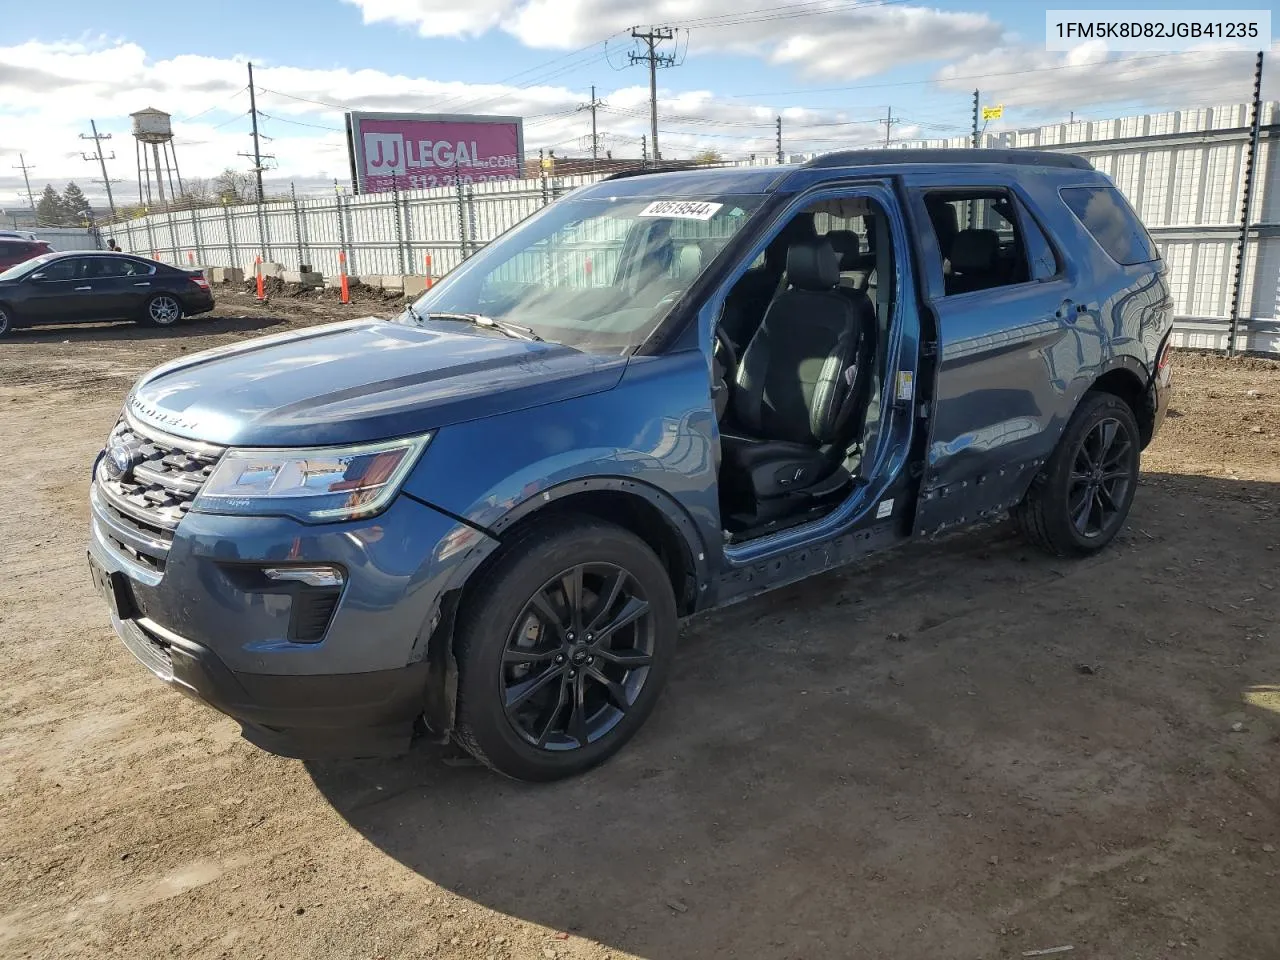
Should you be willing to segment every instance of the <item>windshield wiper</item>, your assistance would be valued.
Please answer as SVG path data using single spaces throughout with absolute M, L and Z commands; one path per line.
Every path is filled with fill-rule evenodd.
M 541 342 L 545 339 L 540 336 L 530 327 L 499 320 L 481 314 L 467 313 L 435 312 L 426 313 L 425 319 L 437 319 L 466 322 L 482 327 L 495 329 L 511 338 Z M 415 311 L 411 312 L 421 322 L 424 318 Z

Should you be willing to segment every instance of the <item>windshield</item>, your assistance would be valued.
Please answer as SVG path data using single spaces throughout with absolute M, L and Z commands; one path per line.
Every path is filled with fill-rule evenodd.
M 482 250 L 417 300 L 399 322 L 430 321 L 432 313 L 476 314 L 526 329 L 542 339 L 593 352 L 624 353 L 643 341 L 764 200 L 766 195 L 659 198 L 608 197 L 561 200 Z
M 0 280 L 17 279 L 56 256 L 56 253 L 49 253 L 32 258 L 12 266 L 0 273 Z

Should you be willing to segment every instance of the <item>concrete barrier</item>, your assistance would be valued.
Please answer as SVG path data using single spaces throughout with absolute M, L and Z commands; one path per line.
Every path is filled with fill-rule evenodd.
M 212 283 L 234 283 L 243 282 L 245 276 L 244 271 L 239 268 L 231 267 L 214 267 L 206 270 L 206 275 Z
M 261 265 L 261 269 L 263 277 L 281 277 L 285 269 L 283 265 L 277 262 L 265 261 Z M 242 271 L 246 278 L 252 278 L 256 276 L 257 265 L 251 260 Z
M 339 289 L 341 286 L 341 279 L 340 275 L 334 275 L 323 277 L 323 284 L 326 289 Z M 349 275 L 347 279 L 350 286 L 353 286 L 361 282 L 359 277 Z
M 400 293 L 404 292 L 404 277 L 400 275 L 382 275 L 380 279 L 379 287 L 385 291 Z
M 299 271 L 283 270 L 280 275 L 282 280 L 287 283 L 298 284 L 313 289 L 323 286 L 324 280 L 323 276 L 316 272 L 309 271 L 305 272 Z
M 403 292 L 406 297 L 411 297 L 416 298 L 424 293 L 427 289 L 425 276 L 408 275 L 403 277 Z

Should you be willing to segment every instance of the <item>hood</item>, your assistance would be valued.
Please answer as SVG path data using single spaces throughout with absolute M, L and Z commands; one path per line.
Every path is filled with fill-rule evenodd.
M 562 345 L 511 339 L 450 323 L 409 326 L 369 318 L 319 326 L 198 353 L 156 368 L 137 382 L 125 404 L 136 419 L 175 435 L 222 445 L 287 446 L 358 443 L 423 432 L 461 422 L 608 390 L 619 382 L 626 358 L 588 354 Z

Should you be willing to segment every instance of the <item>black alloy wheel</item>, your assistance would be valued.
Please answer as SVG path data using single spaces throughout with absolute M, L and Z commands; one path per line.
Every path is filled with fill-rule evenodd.
M 517 531 L 466 587 L 455 629 L 458 682 L 454 739 L 475 757 L 502 774 L 521 780 L 550 781 L 583 772 L 615 754 L 641 726 L 654 708 L 671 667 L 678 633 L 678 613 L 669 572 L 651 548 L 632 532 L 595 518 L 564 514 Z
M 1134 441 L 1118 419 L 1108 417 L 1096 422 L 1078 445 L 1070 479 L 1068 506 L 1074 528 L 1085 539 L 1094 539 L 1104 536 L 1123 519 L 1122 510 L 1127 507 L 1131 485 L 1134 481 L 1134 471 L 1131 465 Z
M 636 579 L 627 570 L 610 563 L 578 564 L 552 578 L 527 601 L 506 641 L 501 678 L 504 711 L 513 728 L 532 745 L 545 750 L 570 750 L 582 748 L 608 734 L 629 712 L 642 691 L 653 662 L 655 629 L 650 604 Z
M 0 305 L 0 338 L 9 333 L 12 328 L 12 317 L 7 307 Z
M 1087 392 L 1071 417 L 1055 450 L 1031 484 L 1023 500 L 1012 511 L 1012 517 L 1027 540 L 1055 556 L 1083 555 L 1095 552 L 1109 544 L 1124 524 L 1138 485 L 1141 438 L 1134 412 L 1124 400 L 1107 392 Z

